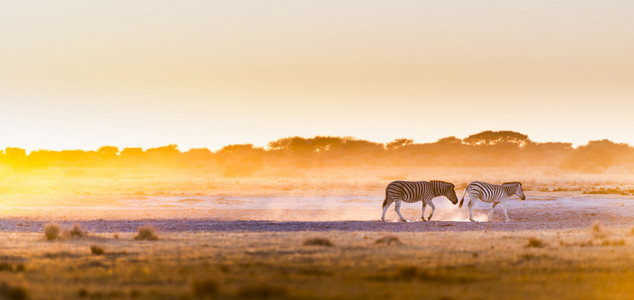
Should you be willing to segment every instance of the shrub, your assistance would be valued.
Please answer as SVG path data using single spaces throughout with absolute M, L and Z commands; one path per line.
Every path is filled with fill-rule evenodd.
M 238 298 L 245 299 L 277 299 L 286 298 L 288 293 L 287 289 L 280 287 L 273 286 L 263 283 L 254 285 L 241 287 L 238 291 Z
M 211 279 L 204 280 L 194 280 L 192 283 L 192 290 L 195 297 L 201 299 L 207 297 L 214 298 L 218 292 L 219 285 L 215 280 Z
M 412 279 L 416 277 L 421 272 L 419 268 L 415 266 L 398 266 L 396 272 L 397 270 L 398 277 L 405 279 Z
M 601 225 L 598 221 L 592 224 L 591 229 L 592 234 L 593 238 L 598 239 L 603 239 L 608 237 L 610 235 L 609 234 Z
M 47 240 L 54 240 L 58 238 L 59 236 L 60 231 L 60 227 L 58 224 L 50 223 L 44 226 L 44 234 Z
M 333 244 L 328 239 L 324 238 L 308 238 L 310 239 L 306 239 L 303 243 L 304 246 L 313 246 L 311 245 L 318 246 L 333 246 Z
M 390 245 L 394 243 L 395 244 L 402 244 L 398 238 L 394 236 L 385 236 L 376 240 L 375 244 L 386 244 Z
M 19 286 L 14 286 L 10 285 L 5 282 L 1 282 L 3 283 L 0 283 L 0 299 L 20 300 L 27 299 L 28 299 L 28 292 L 26 288 Z
M 146 225 L 138 228 L 138 232 L 136 236 L 133 238 L 136 240 L 147 240 L 151 241 L 158 240 L 159 238 L 156 233 L 156 230 L 150 225 Z
M 87 232 L 82 229 L 80 224 L 79 223 L 75 223 L 70 231 L 65 232 L 66 234 L 67 235 L 71 237 L 81 238 L 86 236 L 87 234 Z
M 538 248 L 545 247 L 546 245 L 546 243 L 534 237 L 530 237 L 526 246 L 527 247 Z
M 80 288 L 77 293 L 78 297 L 83 298 L 88 297 L 89 295 L 89 293 L 87 289 L 85 288 Z
M 129 294 L 130 298 L 137 298 L 141 296 L 141 292 L 137 289 L 134 289 L 130 290 Z
M 0 272 L 5 271 L 13 272 L 13 265 L 7 262 L 0 262 Z
M 90 247 L 92 255 L 103 255 L 105 252 L 104 248 L 98 245 L 91 245 Z

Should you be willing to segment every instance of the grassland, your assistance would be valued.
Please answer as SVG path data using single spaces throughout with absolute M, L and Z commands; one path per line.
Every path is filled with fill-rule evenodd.
M 220 299 L 384 299 L 411 298 L 448 299 L 630 299 L 634 294 L 634 234 L 627 228 L 612 227 L 605 238 L 594 237 L 592 228 L 572 230 L 506 231 L 486 230 L 464 231 L 397 232 L 332 231 L 316 232 L 190 232 L 160 233 L 159 241 L 138 241 L 133 239 L 133 232 L 93 234 L 88 237 L 46 241 L 40 233 L 0 233 L 2 258 L 0 280 L 13 287 L 23 288 L 32 299 L 68 299 L 91 298 L 126 299 L 132 298 L 183 299 L 207 298 Z M 326 238 L 332 245 L 303 245 L 310 238 Z M 106 251 L 102 256 L 91 253 L 91 245 L 98 245 Z
M 630 195 L 583 194 L 589 190 L 630 189 L 634 183 L 630 174 L 550 174 L 548 170 L 406 170 L 321 171 L 314 174 L 279 174 L 261 178 L 227 178 L 178 174 L 132 174 L 117 176 L 108 173 L 60 177 L 55 174 L 15 174 L 5 177 L 0 187 L 4 191 L 0 215 L 0 299 L 422 299 L 634 299 L 634 203 Z M 379 203 L 368 202 L 353 203 L 361 209 L 348 213 L 325 205 L 309 209 L 283 209 L 249 208 L 249 202 L 223 199 L 270 195 L 304 196 L 375 195 L 380 199 L 385 183 L 398 178 L 400 173 L 404 179 L 444 179 L 458 183 L 458 192 L 472 178 L 492 181 L 523 180 L 527 189 L 527 201 L 511 201 L 509 209 L 510 223 L 500 222 L 499 210 L 494 213 L 494 222 L 468 223 L 468 212 L 440 199 L 433 222 L 384 223 L 377 221 L 380 214 Z M 138 200 L 152 204 L 153 200 L 165 196 L 181 196 L 189 206 L 127 206 Z M 158 240 L 136 240 L 137 228 L 147 224 L 156 228 Z M 223 209 L 197 208 L 204 196 L 219 196 Z M 60 223 L 59 238 L 47 240 L 43 230 L 47 223 Z M 412 221 L 420 219 L 420 206 L 403 207 L 403 214 Z M 489 210 L 481 206 L 474 211 L 481 219 Z M 387 219 L 396 218 L 391 208 Z

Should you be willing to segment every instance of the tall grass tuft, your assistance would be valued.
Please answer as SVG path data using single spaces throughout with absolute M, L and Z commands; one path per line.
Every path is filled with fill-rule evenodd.
M 591 227 L 591 231 L 593 238 L 598 239 L 604 239 L 609 237 L 609 232 L 597 221 L 593 223 Z
M 50 223 L 45 225 L 44 230 L 44 234 L 47 240 L 51 241 L 57 239 L 59 236 L 60 230 L 60 226 L 54 223 Z
M 388 245 L 395 244 L 399 245 L 402 244 L 398 238 L 398 237 L 389 235 L 391 236 L 384 236 L 380 238 L 375 241 L 376 244 L 386 244 Z
M 98 245 L 91 245 L 90 247 L 92 255 L 103 255 L 105 252 L 104 248 Z
M 71 229 L 64 232 L 64 235 L 73 238 L 82 238 L 87 236 L 87 231 L 83 230 L 80 224 L 79 223 L 75 223 Z
M 310 239 L 306 239 L 303 243 L 304 246 L 333 246 L 333 244 L 329 239 L 323 238 L 308 238 Z
M 288 291 L 285 287 L 272 286 L 268 284 L 264 283 L 259 284 L 244 286 L 239 289 L 237 294 L 238 298 L 243 299 L 283 299 L 288 297 Z
M 214 299 L 218 293 L 219 287 L 218 283 L 212 279 L 206 279 L 204 280 L 194 280 L 192 283 L 192 290 L 195 297 L 201 299 L 207 297 Z
M 137 235 L 133 238 L 136 240 L 143 240 L 154 241 L 159 239 L 158 235 L 156 234 L 156 230 L 150 225 L 146 225 L 138 228 L 138 230 Z
M 546 243 L 541 240 L 534 237 L 530 237 L 526 246 L 526 247 L 537 248 L 541 248 L 546 246 Z
M 13 286 L 5 282 L 1 282 L 0 285 L 0 299 L 17 300 L 22 300 L 27 299 L 29 298 L 28 291 L 25 287 L 19 286 Z

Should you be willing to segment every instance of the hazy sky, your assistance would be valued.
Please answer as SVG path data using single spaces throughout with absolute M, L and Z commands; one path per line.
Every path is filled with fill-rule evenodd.
M 22 1 L 0 1 L 0 148 L 15 146 L 31 149 L 95 149 L 102 145 L 153 147 L 176 142 L 183 149 L 206 146 L 213 150 L 232 143 L 253 143 L 260 146 L 280 137 L 325 135 L 352 136 L 383 143 L 403 136 L 424 143 L 452 135 L 462 138 L 483 130 L 514 130 L 527 134 L 535 141 L 566 141 L 584 145 L 588 140 L 605 138 L 634 145 L 634 1 L 523 1 L 425 0 L 377 1 L 314 1 L 310 0 L 268 1 L 130 1 Z

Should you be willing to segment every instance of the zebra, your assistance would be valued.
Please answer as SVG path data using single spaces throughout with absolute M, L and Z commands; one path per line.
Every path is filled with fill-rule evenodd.
M 435 209 L 432 199 L 439 196 L 445 196 L 455 205 L 458 201 L 454 188 L 454 184 L 442 181 L 394 181 L 387 185 L 385 199 L 382 206 L 383 211 L 381 219 L 384 222 L 385 214 L 392 202 L 395 202 L 395 209 L 401 221 L 406 222 L 400 212 L 401 201 L 412 203 L 422 201 L 422 210 L 421 219 L 428 222 L 433 216 Z M 425 220 L 424 214 L 427 205 L 431 206 L 432 210 L 427 220 Z
M 492 202 L 493 204 L 488 216 L 488 221 L 491 222 L 491 217 L 494 209 L 498 204 L 502 203 L 504 213 L 506 222 L 510 221 L 507 212 L 506 200 L 510 197 L 514 195 L 518 196 L 523 202 L 526 198 L 520 182 L 507 182 L 500 185 L 495 185 L 478 181 L 473 181 L 465 189 L 465 191 L 459 205 L 460 209 L 463 204 L 465 195 L 469 194 L 469 202 L 468 204 L 471 222 L 476 222 L 473 218 L 473 208 L 475 204 L 475 200 L 478 199 L 485 202 Z

